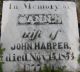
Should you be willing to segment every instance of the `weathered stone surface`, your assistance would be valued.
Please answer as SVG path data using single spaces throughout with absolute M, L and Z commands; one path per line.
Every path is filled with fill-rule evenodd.
M 79 24 L 80 22 L 80 0 L 77 0 L 77 6 L 78 18 Z

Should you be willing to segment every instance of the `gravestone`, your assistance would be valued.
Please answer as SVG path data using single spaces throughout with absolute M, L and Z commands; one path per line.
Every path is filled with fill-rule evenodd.
M 79 46 L 78 39 L 79 41 L 78 24 L 76 10 L 76 5 L 74 1 L 70 0 L 57 0 L 53 1 L 53 0 L 48 1 L 44 0 L 27 1 L 17 0 L 18 1 L 12 0 L 6 0 L 4 2 L 3 0 L 3 5 L 2 24 L 1 37 L 1 41 L 3 44 L 3 48 L 5 48 L 5 50 L 3 56 L 3 62 L 4 60 L 3 68 L 3 72 L 15 72 L 20 71 L 24 72 L 29 71 L 35 72 L 41 70 L 39 69 L 43 69 L 45 65 L 50 68 L 55 70 L 60 68 L 64 68 L 65 66 L 65 70 L 69 70 L 67 72 L 69 71 L 76 72 L 76 71 L 78 67 Z

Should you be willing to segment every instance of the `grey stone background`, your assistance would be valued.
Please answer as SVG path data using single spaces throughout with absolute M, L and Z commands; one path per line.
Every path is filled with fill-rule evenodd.
M 45 0 L 48 1 L 75 1 L 77 5 L 77 10 L 78 20 L 79 30 L 79 34 L 80 32 L 80 0 Z M 1 23 L 2 11 L 2 4 L 3 0 L 0 0 L 0 33 L 1 31 Z M 26 1 L 45 1 L 43 0 L 23 0 Z M 1 32 L 0 35 L 1 37 Z M 21 0 L 17 0 L 19 1 Z

